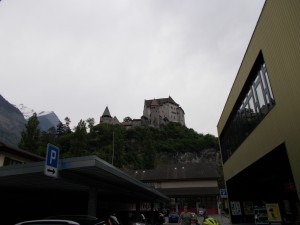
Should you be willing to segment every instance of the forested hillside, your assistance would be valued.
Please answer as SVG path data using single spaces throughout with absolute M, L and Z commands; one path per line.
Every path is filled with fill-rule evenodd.
M 56 128 L 49 129 L 48 132 L 42 132 L 37 135 L 35 131 L 37 126 L 36 114 L 29 119 L 25 130 L 22 134 L 22 139 L 18 147 L 45 156 L 47 143 L 51 143 L 57 146 L 61 149 L 60 158 L 68 157 L 90 155 L 96 155 L 115 166 L 120 168 L 125 167 L 135 169 L 150 169 L 161 163 L 176 163 L 183 159 L 183 157 L 188 157 L 192 155 L 193 160 L 197 159 L 200 160 L 204 153 L 212 156 L 210 160 L 215 160 L 218 153 L 218 142 L 215 136 L 208 134 L 199 134 L 193 130 L 176 123 L 170 123 L 158 129 L 147 127 L 138 127 L 129 129 L 125 129 L 122 125 L 116 125 L 102 124 L 94 125 L 94 119 L 89 119 L 86 121 L 81 120 L 72 131 L 69 127 L 70 120 L 66 117 L 65 124 L 60 123 Z M 30 134 L 36 134 L 35 137 L 30 138 Z

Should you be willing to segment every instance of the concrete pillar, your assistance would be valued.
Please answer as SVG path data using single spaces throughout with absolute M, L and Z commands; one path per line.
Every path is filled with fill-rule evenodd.
M 155 201 L 151 200 L 151 218 L 150 222 L 151 220 L 151 225 L 154 225 L 155 224 L 154 211 L 154 202 Z
M 140 201 L 137 201 L 136 204 L 136 212 L 140 213 Z
M 90 187 L 89 193 L 88 206 L 88 210 L 87 214 L 92 216 L 96 216 L 97 212 L 97 208 L 98 198 L 97 188 L 93 187 Z

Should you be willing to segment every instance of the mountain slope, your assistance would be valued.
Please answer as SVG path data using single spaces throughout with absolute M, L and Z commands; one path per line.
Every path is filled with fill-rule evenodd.
M 57 128 L 56 127 L 60 122 L 60 121 L 56 114 L 52 111 L 43 111 L 37 112 L 34 110 L 22 104 L 21 104 L 17 106 L 23 114 L 26 120 L 27 120 L 32 116 L 34 112 L 36 112 L 38 121 L 39 121 L 39 127 L 41 131 L 46 131 L 50 128 L 53 127 Z
M 27 125 L 27 120 L 32 116 L 35 111 L 27 107 L 22 104 L 16 106 L 7 101 L 1 94 L 0 97 L 0 141 L 5 143 L 17 146 L 21 138 L 21 133 L 25 128 L 26 123 Z M 42 111 L 37 113 L 37 117 L 39 121 L 39 127 L 41 131 L 46 131 L 52 127 L 56 127 L 60 122 L 60 121 L 56 114 L 52 111 Z
M 48 129 L 52 127 L 56 128 L 60 121 L 56 114 L 52 111 L 46 113 L 43 111 L 38 114 L 37 117 L 40 123 L 39 126 L 42 132 L 43 131 L 47 131 Z
M 4 98 L 0 94 L 0 141 L 4 142 L 9 144 L 16 145 L 19 143 L 21 137 L 21 133 L 22 131 L 25 127 L 26 121 L 23 115 L 20 110 L 13 105 L 11 104 Z

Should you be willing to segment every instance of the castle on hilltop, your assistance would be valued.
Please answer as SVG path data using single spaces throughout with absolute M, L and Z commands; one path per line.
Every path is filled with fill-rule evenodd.
M 143 114 L 140 119 L 130 119 L 128 118 L 121 123 L 116 117 L 112 117 L 109 111 L 108 107 L 106 107 L 100 119 L 100 123 L 115 124 L 121 124 L 127 128 L 135 127 L 140 126 L 149 126 L 159 128 L 160 126 L 169 122 L 174 122 L 182 124 L 180 125 L 185 125 L 185 119 L 184 115 L 185 115 L 184 111 L 170 96 L 167 98 L 156 99 L 144 100 L 144 107 Z

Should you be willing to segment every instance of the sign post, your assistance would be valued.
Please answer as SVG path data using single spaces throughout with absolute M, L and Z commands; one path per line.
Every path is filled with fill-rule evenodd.
M 58 177 L 59 156 L 59 148 L 49 143 L 48 143 L 47 147 L 47 151 L 46 156 L 44 173 L 47 177 L 48 176 L 56 178 Z

